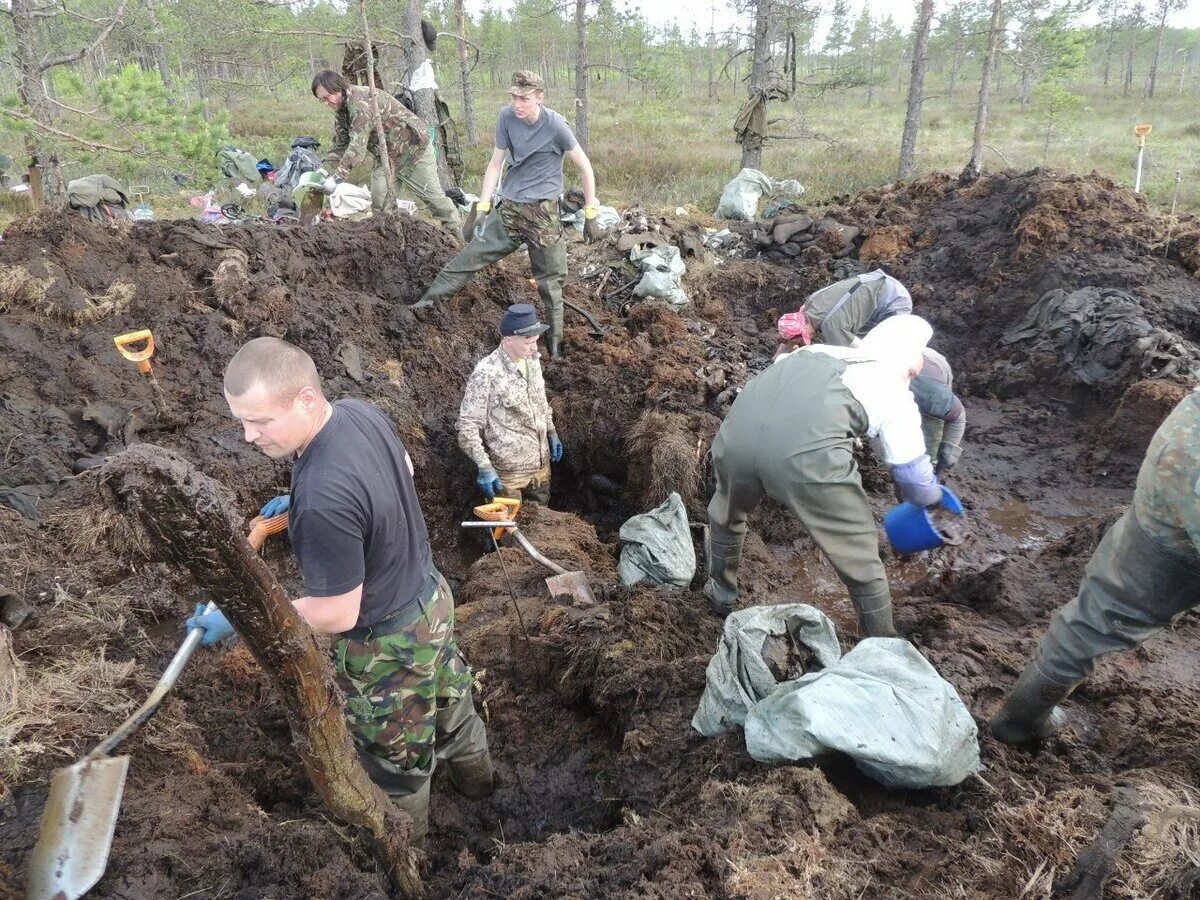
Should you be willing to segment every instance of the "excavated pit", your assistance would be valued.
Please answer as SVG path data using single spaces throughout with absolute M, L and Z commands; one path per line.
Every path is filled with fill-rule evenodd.
M 600 340 L 569 312 L 566 358 L 546 364 L 547 386 L 568 456 L 556 469 L 551 509 L 527 506 L 525 532 L 546 555 L 589 574 L 599 605 L 583 609 L 549 597 L 538 569 L 514 547 L 484 556 L 457 525 L 471 509 L 472 472 L 452 433 L 462 386 L 475 361 L 494 346 L 500 309 L 533 296 L 518 258 L 418 320 L 406 308 L 454 249 L 446 236 L 423 223 L 221 228 L 175 221 L 110 232 L 69 216 L 19 220 L 0 243 L 0 584 L 37 613 L 12 639 L 21 664 L 18 703 L 0 723 L 0 885 L 18 896 L 51 770 L 84 751 L 140 699 L 179 642 L 179 621 L 205 596 L 144 546 L 88 471 L 102 458 L 138 441 L 172 447 L 224 484 L 247 514 L 287 484 L 287 468 L 246 446 L 219 393 L 223 365 L 246 338 L 269 333 L 300 343 L 315 357 L 330 396 L 361 395 L 389 413 L 413 456 L 436 558 L 456 589 L 459 640 L 477 672 L 498 772 L 497 794 L 481 804 L 462 800 L 436 775 L 427 885 L 431 897 L 976 897 L 1048 895 L 1104 822 L 1115 783 L 1137 784 L 1161 828 L 1144 830 L 1124 853 L 1106 897 L 1188 897 L 1199 879 L 1194 830 L 1200 668 L 1192 616 L 1134 653 L 1106 660 L 1072 703 L 1071 725 L 1037 754 L 1006 747 L 981 734 L 984 773 L 948 790 L 887 792 L 843 760 L 769 767 L 748 757 L 739 734 L 703 741 L 688 728 L 721 627 L 697 590 L 615 586 L 618 524 L 677 490 L 698 522 L 711 487 L 705 454 L 736 389 L 771 359 L 775 317 L 833 278 L 880 263 L 910 286 L 969 408 L 967 453 L 950 480 L 973 517 L 965 545 L 921 559 L 886 557 L 901 629 L 954 686 L 981 725 L 1000 701 L 1054 610 L 1069 598 L 1100 535 L 1125 505 L 1147 440 L 1190 383 L 1144 375 L 1086 387 L 1063 362 L 1000 340 L 1047 289 L 1105 286 L 1135 294 L 1150 322 L 1188 342 L 1200 337 L 1195 221 L 1175 223 L 1173 241 L 1140 199 L 1101 178 L 1039 171 L 960 185 L 942 176 L 839 200 L 821 213 L 863 230 L 854 254 L 837 258 L 816 245 L 785 265 L 756 260 L 693 261 L 685 282 L 694 304 L 680 312 L 646 301 L 621 314 L 580 277 L 568 280 L 568 296 L 615 327 Z M 127 745 L 134 758 L 108 872 L 93 897 L 382 897 L 369 857 L 328 818 L 297 765 L 283 709 L 245 648 L 200 653 L 156 719 Z M 853 642 L 853 613 L 836 576 L 788 514 L 769 502 L 755 513 L 743 568 L 742 604 L 811 601 L 835 618 L 845 646 Z M 150 385 L 115 352 L 112 335 L 151 327 L 170 419 L 155 419 Z M 879 514 L 893 502 L 885 470 L 864 455 L 864 480 Z M 266 555 L 289 589 L 300 583 L 285 540 Z M 617 261 L 616 248 L 572 246 L 574 261 Z M 506 581 L 511 578 L 528 634 L 521 629 Z

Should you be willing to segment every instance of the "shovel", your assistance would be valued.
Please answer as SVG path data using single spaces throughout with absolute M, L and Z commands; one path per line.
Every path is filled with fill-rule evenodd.
M 480 520 L 461 522 L 463 528 L 493 528 L 493 536 L 498 532 L 509 532 L 525 552 L 536 562 L 556 574 L 544 580 L 552 597 L 571 597 L 583 606 L 595 605 L 596 601 L 591 591 L 585 574 L 581 571 L 568 571 L 563 567 L 544 556 L 525 536 L 514 521 L 519 504 L 514 507 L 515 501 L 498 498 L 497 502 L 477 506 L 473 510 Z M 505 513 L 509 516 L 508 520 L 493 518 Z
M 149 328 L 124 334 L 114 337 L 114 344 L 125 359 L 137 363 L 140 372 L 148 377 L 154 394 L 156 409 L 161 417 L 167 417 L 168 409 L 164 392 L 154 372 L 150 360 L 156 349 L 153 335 Z M 144 343 L 142 349 L 133 349 L 134 345 Z
M 130 759 L 129 755 L 111 756 L 112 751 L 154 715 L 165 696 L 175 685 L 203 636 L 203 629 L 192 629 L 143 704 L 79 762 L 53 773 L 38 836 L 31 858 L 27 900 L 77 900 L 98 882 L 104 873 L 117 821 Z M 287 513 L 267 519 L 256 518 L 248 540 L 257 553 L 267 537 L 287 527 Z M 205 615 L 218 607 L 212 601 L 204 609 Z

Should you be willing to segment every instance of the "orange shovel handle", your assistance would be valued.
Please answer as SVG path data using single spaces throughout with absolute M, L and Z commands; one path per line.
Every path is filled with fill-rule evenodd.
M 149 361 L 155 351 L 154 337 L 149 329 L 143 329 L 114 337 L 114 343 L 121 354 L 128 360 L 137 363 L 140 372 L 148 375 L 151 371 L 151 365 Z M 132 349 L 130 346 L 145 341 L 145 347 L 139 350 Z
M 286 529 L 288 524 L 288 516 L 286 512 L 269 518 L 258 516 L 251 521 L 251 529 L 247 539 L 251 546 L 256 552 L 260 552 L 266 540 L 270 536 Z

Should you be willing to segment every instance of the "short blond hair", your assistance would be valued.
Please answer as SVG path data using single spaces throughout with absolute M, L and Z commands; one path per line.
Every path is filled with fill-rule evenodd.
M 312 387 L 323 396 L 320 378 L 311 356 L 301 348 L 275 337 L 259 337 L 244 344 L 227 365 L 224 376 L 224 392 L 233 397 L 241 397 L 258 384 L 264 385 L 273 397 L 281 401 L 289 401 L 305 387 Z

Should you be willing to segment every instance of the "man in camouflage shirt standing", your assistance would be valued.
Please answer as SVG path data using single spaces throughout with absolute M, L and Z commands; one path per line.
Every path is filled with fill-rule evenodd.
M 385 134 L 389 159 L 398 189 L 407 188 L 446 229 L 458 234 L 463 224 L 458 209 L 443 191 L 438 175 L 434 151 L 426 124 L 393 97 L 380 90 L 350 84 L 343 76 L 330 70 L 324 70 L 314 77 L 311 90 L 316 98 L 335 112 L 334 137 L 333 144 L 323 161 L 331 173 L 327 188 L 331 189 L 365 159 L 368 152 L 375 157 L 375 164 L 370 173 L 370 188 L 373 208 L 378 212 L 384 208 L 387 191 L 386 176 L 376 134 L 370 100 L 375 96 Z
M 500 321 L 501 345 L 477 364 L 468 380 L 457 424 L 459 445 L 478 467 L 476 483 L 489 501 L 498 495 L 521 500 L 523 493 L 543 504 L 549 504 L 551 462 L 560 462 L 564 450 L 557 436 L 546 393 L 536 342 L 547 326 L 539 321 L 533 305 L 517 304 L 507 308 Z
M 1182 400 L 1154 434 L 1139 472 L 1131 505 L 1104 536 L 1088 564 L 1076 597 L 1058 611 L 1034 654 L 990 725 L 995 737 L 1009 744 L 1046 739 L 1062 721 L 1059 705 L 1093 672 L 1098 657 L 1108 653 L 1136 648 L 1200 602 L 1200 394 L 1195 391 Z
M 413 842 L 420 846 L 427 831 L 431 776 L 437 763 L 446 763 L 450 783 L 465 796 L 479 800 L 493 792 L 493 774 L 485 727 L 472 702 L 472 675 L 454 639 L 454 596 L 433 562 L 427 528 L 414 485 L 412 463 L 389 418 L 370 404 L 352 398 L 327 402 L 312 358 L 300 348 L 271 336 L 247 342 L 231 360 L 224 375 L 224 396 L 234 417 L 241 421 L 246 439 L 274 459 L 293 459 L 290 494 L 275 498 L 262 509 L 263 516 L 288 512 L 288 532 L 307 593 L 292 604 L 314 631 L 331 635 L 335 674 L 346 701 L 345 716 L 366 772 L 413 820 Z M 233 629 L 220 610 L 205 614 L 201 605 L 186 625 L 206 631 L 201 642 L 208 646 L 233 635 Z
M 495 147 L 483 179 L 481 197 L 468 216 L 463 236 L 470 243 L 442 269 L 424 296 L 411 307 L 419 310 L 455 294 L 479 271 L 525 245 L 549 327 L 545 342 L 552 358 L 558 356 L 563 332 L 562 286 L 567 272 L 567 255 L 558 202 L 563 192 L 562 157 L 570 159 L 581 175 L 585 200 L 585 240 L 590 242 L 599 236 L 595 179 L 589 159 L 562 116 L 542 106 L 545 95 L 543 79 L 532 71 L 519 71 L 513 77 L 510 105 L 502 109 L 496 125 Z M 496 209 L 491 203 L 506 160 L 510 164 Z

